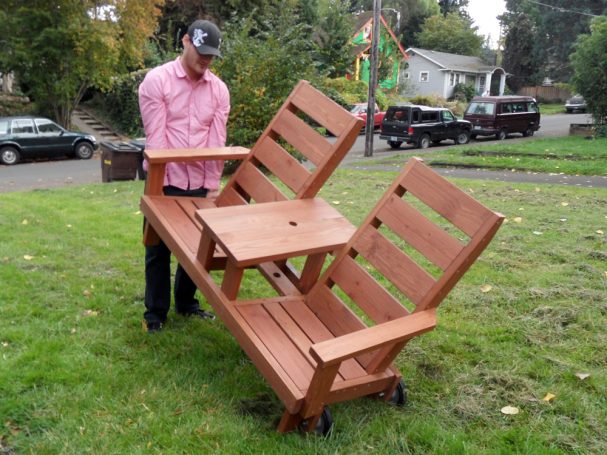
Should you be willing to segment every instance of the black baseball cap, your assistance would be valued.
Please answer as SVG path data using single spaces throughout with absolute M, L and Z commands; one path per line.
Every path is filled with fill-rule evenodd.
M 211 55 L 221 57 L 220 49 L 221 41 L 221 33 L 218 27 L 213 23 L 207 20 L 195 20 L 189 27 L 187 32 L 193 45 L 199 54 L 204 55 Z

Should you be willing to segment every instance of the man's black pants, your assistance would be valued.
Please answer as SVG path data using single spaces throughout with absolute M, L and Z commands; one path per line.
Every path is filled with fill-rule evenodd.
M 165 323 L 170 306 L 171 285 L 170 262 L 171 252 L 161 240 L 157 246 L 146 246 L 145 261 L 145 276 L 146 284 L 144 301 L 146 309 L 144 317 L 148 323 L 158 322 Z M 197 287 L 179 263 L 176 270 L 174 289 L 175 310 L 179 313 L 188 314 L 196 311 L 199 307 L 199 303 L 194 297 Z M 166 196 L 200 197 L 205 197 L 208 189 L 184 190 L 171 186 L 164 186 L 163 191 Z

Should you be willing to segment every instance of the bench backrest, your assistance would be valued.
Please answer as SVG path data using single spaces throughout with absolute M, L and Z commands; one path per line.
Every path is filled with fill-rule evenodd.
M 412 158 L 362 224 L 342 251 L 307 295 L 306 302 L 336 336 L 365 328 L 363 321 L 378 324 L 406 316 L 412 312 L 436 308 L 489 243 L 503 221 L 503 216 L 490 210 L 429 168 L 416 158 Z M 363 365 L 372 360 L 359 358 Z M 403 347 L 395 346 L 393 356 Z
M 342 160 L 355 141 L 363 124 L 362 120 L 358 119 L 313 87 L 306 81 L 300 81 L 284 103 L 252 149 L 248 158 L 242 162 L 216 200 L 218 206 L 236 205 L 254 202 L 265 202 L 314 197 Z M 290 148 L 308 160 L 309 166 L 305 166 L 286 150 Z M 323 127 L 335 137 L 330 139 L 316 131 L 311 125 Z M 270 175 L 274 176 L 286 187 L 281 189 L 270 180 Z

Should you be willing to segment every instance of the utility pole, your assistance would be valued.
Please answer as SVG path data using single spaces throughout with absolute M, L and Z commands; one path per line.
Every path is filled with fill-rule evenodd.
M 374 0 L 373 5 L 373 21 L 372 38 L 370 62 L 370 72 L 368 92 L 368 101 L 366 126 L 365 149 L 364 156 L 369 157 L 373 155 L 374 120 L 375 104 L 375 93 L 377 82 L 378 51 L 379 39 L 380 22 L 381 0 Z

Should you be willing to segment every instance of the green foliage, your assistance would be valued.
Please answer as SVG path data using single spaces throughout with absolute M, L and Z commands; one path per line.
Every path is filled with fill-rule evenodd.
M 476 94 L 476 90 L 474 86 L 470 84 L 459 83 L 454 86 L 452 97 L 451 96 L 450 101 L 462 101 L 469 102 Z
M 216 61 L 214 68 L 229 87 L 231 99 L 231 110 L 228 126 L 228 143 L 249 146 L 255 142 L 298 81 L 302 79 L 312 80 L 316 76 L 310 54 L 311 41 L 307 39 L 309 29 L 298 22 L 298 16 L 292 8 L 283 8 L 256 20 L 251 17 L 231 22 L 225 25 L 224 43 L 222 47 L 223 59 Z
M 421 31 L 416 37 L 420 47 L 433 50 L 462 55 L 468 55 L 477 56 L 481 55 L 483 41 L 483 37 L 477 34 L 478 27 L 472 26 L 470 20 L 463 17 L 456 13 L 449 13 L 444 17 L 439 15 L 431 16 L 425 21 Z
M 356 103 L 366 103 L 368 99 L 368 84 L 363 81 L 350 80 L 344 77 L 341 78 L 329 79 L 324 80 L 324 86 L 334 90 L 342 96 L 345 103 L 339 103 L 347 107 Z M 376 98 L 376 102 L 381 110 L 386 110 L 389 104 L 387 96 L 380 90 L 376 90 L 375 96 Z
M 36 101 L 42 113 L 51 117 L 68 127 L 72 110 L 79 102 L 88 87 L 108 88 L 117 71 L 123 71 L 126 65 L 136 65 L 141 62 L 143 45 L 155 24 L 157 9 L 153 6 L 163 0 L 132 0 L 116 5 L 117 21 L 104 20 L 98 16 L 98 3 L 91 1 L 55 0 L 51 3 L 44 1 L 18 2 L 3 2 L 0 7 L 5 48 L 10 58 L 2 59 L 2 66 L 15 72 L 18 80 L 26 90 L 26 94 Z
M 346 3 L 338 0 L 330 0 L 325 7 L 325 11 L 321 16 L 316 27 L 314 29 L 314 38 L 315 44 L 313 52 L 313 57 L 318 67 L 319 72 L 329 77 L 338 77 L 344 75 L 352 60 L 350 50 L 352 46 L 351 41 L 352 31 L 354 26 L 352 16 L 347 13 Z
M 412 104 L 421 105 L 436 107 L 442 107 L 450 109 L 454 114 L 461 117 L 466 106 L 462 103 L 457 101 L 447 101 L 442 97 L 438 95 L 418 95 L 409 99 Z
M 571 57 L 572 64 L 575 72 L 573 82 L 579 93 L 583 95 L 586 101 L 589 111 L 593 116 L 595 122 L 601 124 L 607 123 L 607 16 L 596 18 L 591 22 L 591 35 L 580 35 L 576 43 L 576 50 Z
M 145 76 L 148 70 L 139 70 L 116 78 L 111 88 L 102 96 L 103 104 L 102 110 L 112 119 L 112 123 L 116 125 L 117 129 L 124 134 L 133 137 L 140 137 L 144 136 L 143 126 L 140 114 L 138 98 L 138 88 Z

